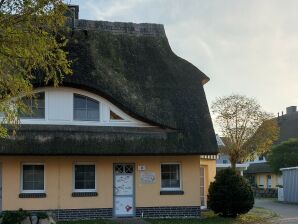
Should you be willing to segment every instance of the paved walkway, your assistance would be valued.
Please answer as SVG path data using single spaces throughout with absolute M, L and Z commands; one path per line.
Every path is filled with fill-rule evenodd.
M 272 199 L 256 199 L 255 202 L 255 206 L 258 207 L 262 207 L 273 211 L 279 215 L 279 216 L 275 222 L 273 223 L 280 224 L 298 224 L 298 205 L 296 204 L 287 204 L 281 203 L 276 200 Z

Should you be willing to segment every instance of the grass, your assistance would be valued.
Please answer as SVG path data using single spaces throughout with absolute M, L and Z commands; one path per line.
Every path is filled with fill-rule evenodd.
M 202 219 L 147 219 L 143 221 L 133 221 L 131 222 L 127 220 L 122 222 L 118 222 L 111 220 L 104 220 L 82 221 L 58 222 L 58 224 L 110 224 L 121 223 L 130 224 L 134 223 L 145 224 L 143 223 L 150 224 L 264 224 L 271 223 L 267 220 L 277 216 L 274 212 L 261 208 L 253 208 L 248 214 L 242 215 L 235 219 L 231 218 L 223 218 L 216 215 L 213 212 L 207 211 L 202 212 Z

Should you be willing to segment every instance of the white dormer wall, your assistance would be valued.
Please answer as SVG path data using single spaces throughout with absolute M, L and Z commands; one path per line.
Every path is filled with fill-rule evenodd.
M 60 125 L 75 125 L 98 126 L 116 126 L 139 127 L 151 127 L 152 125 L 146 123 L 135 119 L 127 114 L 107 100 L 93 93 L 79 89 L 72 88 L 66 87 L 60 87 L 56 88 L 52 87 L 46 87 L 42 88 L 37 88 L 34 92 L 45 92 L 45 119 L 20 119 L 21 124 L 37 124 Z M 73 119 L 73 113 L 74 94 L 78 94 L 89 97 L 99 102 L 100 106 L 100 117 L 99 121 L 78 121 Z M 110 120 L 110 110 L 111 110 L 124 119 L 122 120 Z

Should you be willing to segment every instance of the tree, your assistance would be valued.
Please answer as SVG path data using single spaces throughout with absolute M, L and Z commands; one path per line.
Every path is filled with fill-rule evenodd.
M 283 142 L 277 145 L 273 146 L 269 154 L 268 155 L 268 160 L 269 164 L 272 168 L 275 173 L 280 173 L 280 168 L 294 167 L 298 166 L 298 139 L 290 139 L 288 140 Z
M 10 124 L 17 125 L 19 122 L 19 113 L 30 113 L 29 109 L 19 96 L 34 98 L 32 82 L 37 71 L 43 74 L 45 83 L 51 83 L 56 87 L 65 75 L 71 74 L 70 63 L 67 59 L 67 53 L 62 49 L 66 44 L 66 39 L 61 31 L 64 30 L 65 14 L 67 7 L 62 0 L 0 0 L 0 96 L 0 110 L 3 118 L 0 124 L 0 137 L 7 137 L 7 129 L 3 124 Z
M 253 158 L 257 155 L 264 154 L 268 151 L 273 143 L 278 137 L 278 126 L 276 120 L 272 118 L 273 116 L 263 111 L 258 103 L 254 99 L 244 96 L 236 94 L 228 96 L 220 97 L 215 100 L 212 105 L 212 111 L 216 117 L 215 121 L 219 128 L 221 133 L 224 138 L 225 147 L 220 148 L 220 152 L 229 155 L 232 168 L 235 169 L 237 162 L 243 162 L 248 159 Z
M 215 178 L 215 181 L 211 183 L 208 192 L 208 200 L 207 204 L 210 209 L 214 211 L 214 213 L 219 214 L 225 217 L 235 217 L 239 214 L 246 214 L 249 210 L 253 208 L 254 202 L 254 198 L 252 190 L 249 184 L 245 178 L 236 173 L 236 171 L 230 168 L 219 171 Z

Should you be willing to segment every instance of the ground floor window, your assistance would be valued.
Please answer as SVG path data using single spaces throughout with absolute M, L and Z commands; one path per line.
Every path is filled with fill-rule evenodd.
M 180 170 L 180 164 L 161 164 L 161 186 L 162 190 L 179 190 L 181 189 Z
M 29 192 L 27 193 L 34 192 L 44 192 L 44 165 L 42 164 L 23 164 L 22 167 L 22 192 Z
M 96 191 L 95 176 L 95 165 L 93 164 L 77 164 L 75 165 L 74 166 L 74 191 L 80 192 L 85 191 Z

